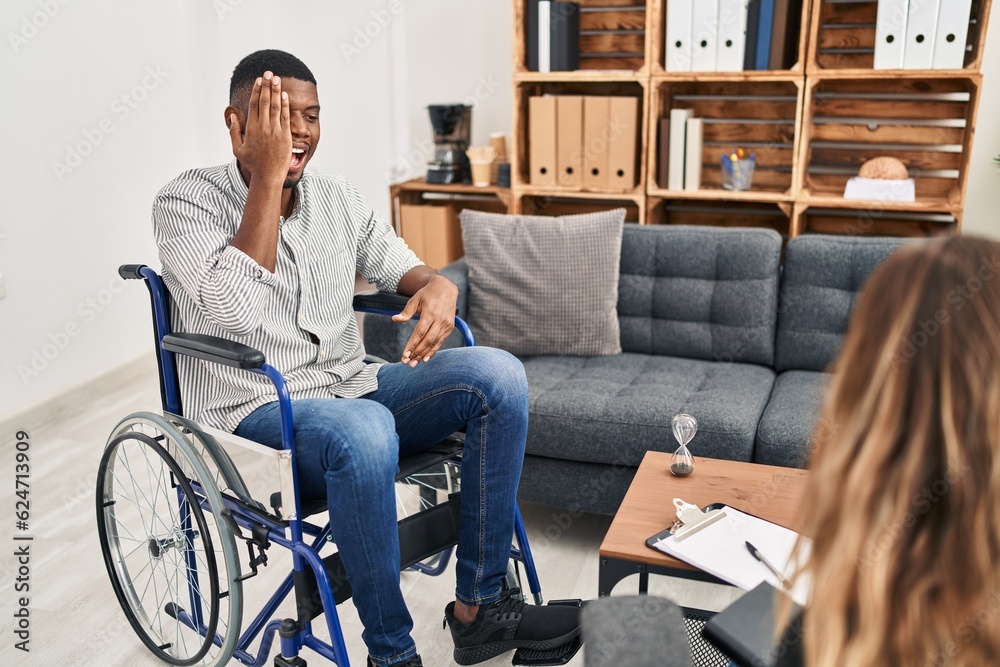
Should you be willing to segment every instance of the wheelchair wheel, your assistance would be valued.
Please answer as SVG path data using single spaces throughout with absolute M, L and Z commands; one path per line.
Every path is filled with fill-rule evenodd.
M 105 564 L 117 598 L 133 630 L 156 657 L 170 665 L 209 667 L 223 666 L 231 657 L 239 634 L 242 612 L 242 590 L 234 536 L 223 516 L 225 507 L 206 465 L 181 432 L 157 415 L 146 413 L 131 416 L 118 425 L 108 442 L 98 470 L 97 495 L 98 530 Z

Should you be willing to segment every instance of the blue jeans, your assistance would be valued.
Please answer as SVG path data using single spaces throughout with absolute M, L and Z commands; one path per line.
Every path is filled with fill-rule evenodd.
M 522 364 L 508 352 L 482 347 L 440 350 L 431 361 L 412 368 L 400 363 L 382 365 L 378 373 L 379 389 L 358 399 L 325 398 L 292 400 L 299 489 L 303 497 L 327 497 L 333 534 L 350 581 L 371 658 L 380 667 L 407 660 L 417 652 L 410 634 L 413 624 L 400 590 L 400 567 L 394 484 L 399 458 L 426 449 L 464 426 L 467 432 L 461 473 L 462 501 L 456 571 L 456 598 L 468 605 L 489 604 L 499 599 L 510 553 L 517 488 L 523 460 L 527 428 L 527 385 Z M 235 434 L 275 448 L 281 448 L 279 409 L 276 401 L 258 408 L 241 422 Z

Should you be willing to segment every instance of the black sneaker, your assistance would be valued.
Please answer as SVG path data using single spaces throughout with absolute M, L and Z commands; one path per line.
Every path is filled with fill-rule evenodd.
M 520 648 L 535 650 L 550 650 L 568 643 L 580 633 L 580 608 L 568 606 L 544 606 L 530 605 L 516 597 L 520 594 L 519 589 L 513 588 L 504 592 L 500 600 L 488 606 L 481 606 L 475 619 L 470 624 L 462 624 L 454 616 L 454 602 L 448 604 L 445 610 L 445 620 L 450 629 L 455 646 L 454 659 L 459 665 L 473 665 L 487 660 L 508 651 Z
M 415 655 L 407 661 L 390 666 L 392 667 L 423 667 L 421 659 L 419 655 Z M 369 657 L 367 661 L 367 667 L 374 667 L 374 664 Z

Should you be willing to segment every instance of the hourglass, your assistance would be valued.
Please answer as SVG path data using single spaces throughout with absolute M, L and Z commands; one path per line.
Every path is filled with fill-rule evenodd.
M 673 418 L 672 427 L 673 434 L 680 446 L 671 456 L 669 469 L 673 475 L 683 477 L 692 474 L 694 467 L 693 458 L 687 446 L 697 432 L 697 421 L 692 415 L 682 413 L 677 415 Z

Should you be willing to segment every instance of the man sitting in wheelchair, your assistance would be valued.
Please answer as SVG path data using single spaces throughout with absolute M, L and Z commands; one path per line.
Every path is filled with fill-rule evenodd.
M 176 329 L 233 339 L 262 351 L 284 376 L 292 397 L 300 494 L 327 498 L 334 536 L 352 587 L 372 665 L 422 665 L 410 634 L 413 624 L 401 593 L 394 481 L 399 458 L 428 448 L 459 429 L 466 429 L 455 599 L 445 609 L 458 663 L 471 665 L 520 646 L 541 649 L 562 646 L 579 634 L 578 608 L 527 605 L 503 589 L 514 528 L 515 501 L 527 430 L 527 388 L 522 364 L 503 350 L 476 347 L 439 350 L 454 325 L 456 285 L 427 267 L 366 204 L 355 186 L 341 176 L 306 168 L 320 141 L 320 108 L 315 78 L 305 64 L 290 54 L 271 50 L 250 54 L 234 68 L 225 115 L 235 158 L 227 165 L 186 171 L 163 188 L 154 201 L 152 218 L 166 285 L 173 298 Z M 180 373 L 186 416 L 275 448 L 282 446 L 279 412 L 273 387 L 264 378 L 232 368 L 180 357 Z M 400 362 L 368 365 L 352 306 L 355 270 L 381 289 L 411 296 L 396 322 L 420 318 Z

